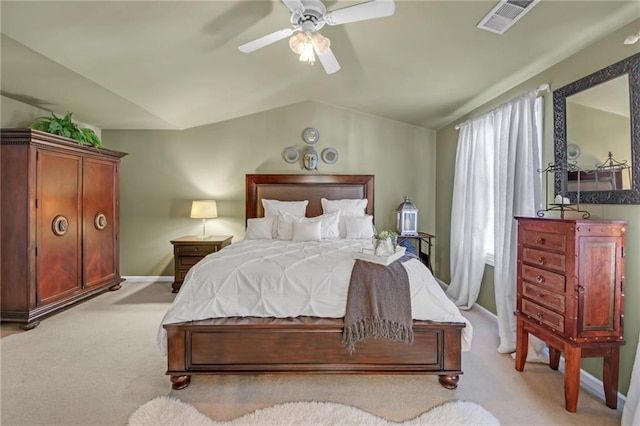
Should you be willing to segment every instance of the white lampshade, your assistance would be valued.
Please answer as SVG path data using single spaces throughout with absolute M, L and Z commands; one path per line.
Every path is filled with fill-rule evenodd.
M 193 201 L 192 204 L 190 217 L 195 218 L 206 219 L 217 218 L 217 205 L 215 200 L 200 200 L 198 201 Z

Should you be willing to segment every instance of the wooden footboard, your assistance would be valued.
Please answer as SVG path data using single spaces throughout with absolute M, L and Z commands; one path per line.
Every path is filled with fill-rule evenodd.
M 181 389 L 189 385 L 191 375 L 198 374 L 328 373 L 341 374 L 438 374 L 441 385 L 450 389 L 456 388 L 461 370 L 461 335 L 464 323 L 443 323 L 427 321 L 414 321 L 414 343 L 410 344 L 390 342 L 384 339 L 359 342 L 351 356 L 342 343 L 343 320 L 309 317 L 302 317 L 281 319 L 248 317 L 250 318 L 224 318 L 165 325 L 168 341 L 168 371 L 174 389 Z

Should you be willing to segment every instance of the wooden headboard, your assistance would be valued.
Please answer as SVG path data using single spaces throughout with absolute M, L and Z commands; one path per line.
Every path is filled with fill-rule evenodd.
M 373 215 L 374 211 L 374 175 L 318 175 L 268 174 L 251 174 L 246 176 L 246 219 L 263 217 L 264 211 L 261 200 L 265 198 L 283 201 L 300 201 L 309 200 L 306 213 L 309 218 L 323 214 L 320 198 L 333 199 L 368 199 L 366 214 Z

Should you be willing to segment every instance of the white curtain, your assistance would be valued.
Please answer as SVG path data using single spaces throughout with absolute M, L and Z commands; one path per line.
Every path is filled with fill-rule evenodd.
M 516 305 L 517 223 L 513 216 L 535 217 L 540 204 L 541 188 L 540 172 L 541 157 L 536 120 L 536 110 L 535 106 L 537 91 L 532 91 L 505 104 L 493 111 L 495 136 L 495 174 L 494 201 L 495 217 L 494 222 L 495 244 L 494 278 L 495 296 L 500 342 L 498 352 L 509 353 L 515 351 L 516 345 L 515 339 L 516 323 L 514 313 Z
M 451 228 L 451 281 L 447 294 L 461 309 L 468 309 L 475 303 L 479 292 L 487 254 L 487 242 L 493 243 L 495 264 L 494 283 L 500 341 L 498 352 L 506 353 L 515 351 L 515 327 L 516 281 L 517 231 L 515 216 L 535 216 L 540 205 L 541 189 L 541 177 L 538 171 L 541 167 L 541 102 L 536 106 L 537 89 L 510 101 L 486 114 L 461 125 L 456 156 Z M 530 358 L 543 357 L 544 343 L 532 338 L 532 346 L 529 350 Z
M 490 229 L 486 225 L 492 220 L 491 189 L 493 185 L 493 139 L 492 116 L 488 114 L 461 125 L 456 155 L 452 206 L 450 250 L 451 262 L 451 281 L 446 294 L 462 309 L 470 309 L 477 299 L 486 262 L 487 248 L 487 240 Z
M 637 346 L 635 359 L 630 381 L 630 385 L 623 411 L 621 422 L 621 426 L 627 426 L 640 425 L 640 341 Z

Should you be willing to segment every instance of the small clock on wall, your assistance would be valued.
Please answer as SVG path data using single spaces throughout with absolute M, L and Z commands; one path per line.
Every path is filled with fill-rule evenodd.
M 304 130 L 302 135 L 304 142 L 308 143 L 309 144 L 314 144 L 318 141 L 320 136 L 318 130 L 314 128 L 309 127 Z

